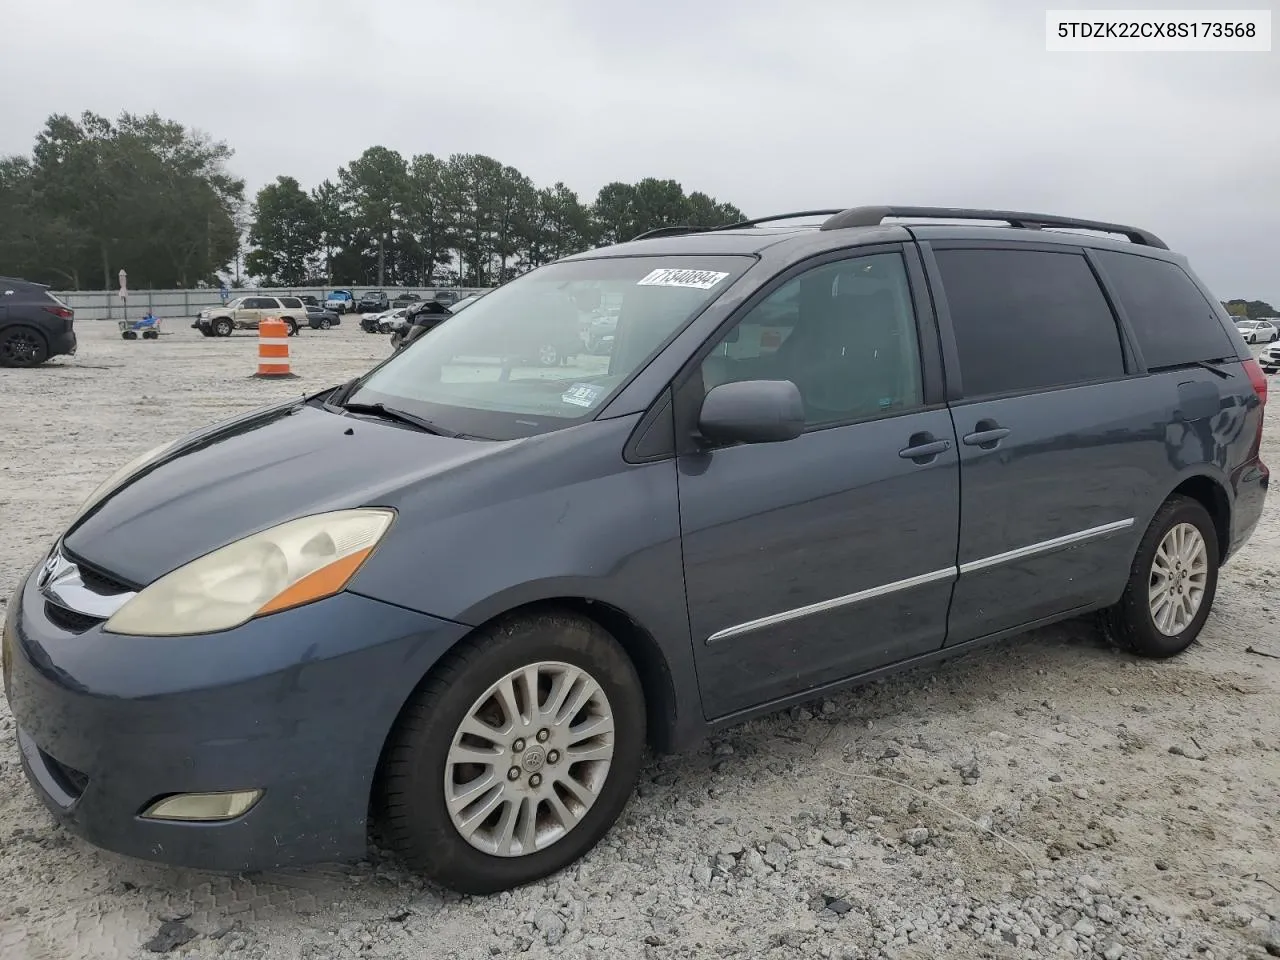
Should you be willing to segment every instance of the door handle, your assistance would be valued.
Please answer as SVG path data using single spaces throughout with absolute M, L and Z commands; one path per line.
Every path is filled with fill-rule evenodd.
M 909 445 L 899 451 L 899 456 L 904 459 L 909 459 L 919 463 L 926 463 L 931 461 L 939 455 L 949 449 L 951 444 L 949 440 L 935 438 L 932 434 L 925 432 L 912 435 L 908 441 Z
M 962 437 L 962 442 L 970 446 L 976 446 L 982 449 L 994 449 L 1000 441 L 1009 435 L 1011 431 L 1007 428 L 1003 428 L 995 420 L 983 418 L 975 426 L 975 431 Z

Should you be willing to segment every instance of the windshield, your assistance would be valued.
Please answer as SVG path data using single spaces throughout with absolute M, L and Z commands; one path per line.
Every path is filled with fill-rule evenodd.
M 491 439 L 511 439 L 560 429 L 594 417 L 619 388 L 755 261 L 751 257 L 685 257 L 618 257 L 556 263 L 531 272 L 475 300 L 462 315 L 446 319 L 375 370 L 347 400 L 354 403 L 381 403 L 416 414 L 456 433 Z M 613 339 L 588 348 L 591 321 L 603 304 L 618 304 L 618 325 Z

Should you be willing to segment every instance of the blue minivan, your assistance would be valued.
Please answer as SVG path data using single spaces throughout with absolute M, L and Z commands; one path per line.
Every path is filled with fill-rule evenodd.
M 92 843 L 141 858 L 232 872 L 364 855 L 371 825 L 412 866 L 457 891 L 498 891 L 547 875 L 584 855 L 610 828 L 630 796 L 645 746 L 678 751 L 723 725 L 1070 617 L 1093 614 L 1113 641 L 1138 657 L 1173 657 L 1195 641 L 1212 607 L 1219 570 L 1254 531 L 1270 478 L 1259 456 L 1267 382 L 1217 298 L 1157 236 L 1136 227 L 1011 211 L 861 207 L 752 221 L 717 229 L 664 228 L 631 242 L 568 257 L 509 282 L 357 379 L 202 430 L 149 453 L 108 477 L 18 587 L 3 628 L 4 679 L 28 780 L 55 817 Z M 609 349 L 548 367 L 517 348 L 566 325 L 603 298 L 620 307 Z

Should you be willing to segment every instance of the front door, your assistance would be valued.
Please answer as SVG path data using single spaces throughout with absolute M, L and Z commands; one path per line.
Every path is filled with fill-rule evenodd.
M 732 446 L 681 453 L 678 473 L 688 610 L 705 713 L 716 719 L 942 647 L 955 569 L 959 496 L 958 457 L 951 420 L 936 385 L 923 376 L 915 309 L 921 291 L 908 280 L 914 249 L 895 246 L 839 259 L 785 277 L 717 343 L 677 393 L 677 423 L 694 422 L 704 392 L 722 381 L 783 378 L 795 382 L 805 403 L 807 432 L 792 441 Z

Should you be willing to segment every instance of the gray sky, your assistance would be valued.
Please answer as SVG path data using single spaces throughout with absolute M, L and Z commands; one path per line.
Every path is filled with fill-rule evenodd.
M 1152 229 L 1184 254 L 1220 297 L 1261 298 L 1280 307 L 1280 45 L 1270 53 L 1064 54 L 1045 51 L 1045 8 L 1106 7 L 1107 3 L 805 0 L 660 0 L 623 4 L 606 0 L 484 0 L 23 0 L 5 5 L 6 52 L 0 59 L 0 153 L 27 152 L 48 113 L 155 111 L 231 143 L 250 194 L 280 173 L 312 186 L 379 142 L 404 154 L 486 153 L 521 170 L 542 187 L 562 179 L 588 202 L 605 181 L 667 176 L 759 215 L 796 209 L 875 203 L 1005 207 L 1133 223 Z M 1276 0 L 1224 3 L 1200 0 L 1193 7 L 1274 9 Z M 1124 8 L 1161 6 L 1132 0 Z

